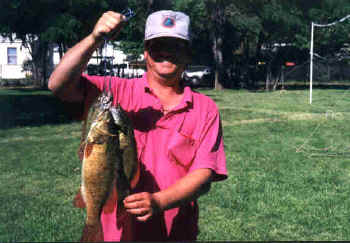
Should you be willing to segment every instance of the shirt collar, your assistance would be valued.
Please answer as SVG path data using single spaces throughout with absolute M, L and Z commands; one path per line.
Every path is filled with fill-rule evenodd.
M 181 102 L 175 109 L 176 110 L 180 110 L 186 108 L 191 108 L 193 103 L 193 93 L 190 87 L 186 86 L 184 88 L 184 94 L 183 98 Z M 151 89 L 147 80 L 147 72 L 145 72 L 142 78 L 143 82 L 142 83 L 144 92 L 149 94 L 153 94 L 152 89 Z

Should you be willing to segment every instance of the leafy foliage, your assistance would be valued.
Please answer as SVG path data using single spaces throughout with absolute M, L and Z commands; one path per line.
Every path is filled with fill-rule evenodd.
M 29 46 L 37 40 L 43 48 L 39 51 L 48 51 L 48 45 L 53 44 L 58 45 L 59 49 L 62 54 L 70 47 L 90 33 L 99 17 L 106 11 L 110 10 L 120 12 L 128 7 L 132 8 L 137 14 L 125 27 L 117 39 L 121 42 L 120 47 L 129 54 L 138 55 L 142 53 L 143 49 L 144 27 L 146 18 L 151 12 L 164 9 L 171 9 L 183 11 L 191 17 L 193 44 L 193 63 L 213 66 L 220 71 L 219 82 L 226 86 L 237 85 L 232 83 L 236 78 L 233 74 L 244 73 L 249 65 L 256 65 L 257 61 L 263 59 L 273 66 L 280 66 L 283 59 L 276 63 L 275 56 L 271 49 L 275 43 L 286 43 L 300 52 L 306 52 L 310 45 L 310 25 L 312 21 L 318 23 L 329 23 L 335 21 L 348 14 L 350 9 L 350 2 L 346 0 L 303 1 L 297 0 L 282 1 L 274 0 L 249 0 L 243 1 L 221 0 L 132 0 L 2 0 L 0 4 L 0 34 L 10 36 L 13 32 Z M 325 56 L 332 55 L 340 50 L 348 40 L 349 20 L 329 28 L 317 29 L 315 33 L 315 52 Z M 33 59 L 37 66 L 48 65 L 42 60 L 46 55 L 32 53 L 42 57 L 37 60 Z M 305 56 L 300 54 L 296 62 L 305 62 Z M 262 51 L 269 50 L 267 55 Z

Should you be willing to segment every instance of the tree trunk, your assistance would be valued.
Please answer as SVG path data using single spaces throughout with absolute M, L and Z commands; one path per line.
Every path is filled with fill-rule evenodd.
M 220 42 L 222 42 L 222 39 L 220 38 L 214 38 L 213 46 L 213 50 L 215 59 L 216 66 L 215 75 L 215 90 L 219 90 L 223 89 L 223 86 L 220 81 L 221 81 L 224 67 L 223 66 L 223 58 Z
M 281 89 L 282 89 L 286 88 L 284 87 L 285 79 L 285 68 L 282 64 L 281 71 Z
M 41 40 L 40 35 L 38 38 L 34 38 L 28 41 L 28 43 L 30 47 L 30 51 L 33 63 L 33 73 L 34 85 L 38 87 L 45 88 L 47 87 L 47 80 L 49 76 L 50 71 L 53 69 L 53 53 L 52 46 L 51 46 L 46 42 Z
M 42 77 L 41 76 L 40 63 L 39 59 L 40 61 L 39 55 L 40 57 L 40 40 L 38 39 L 32 39 L 29 43 L 29 44 L 31 51 L 31 55 L 33 63 L 33 77 L 34 85 L 38 87 L 42 86 L 41 85 L 41 81 Z
M 271 70 L 271 66 L 269 63 L 267 66 L 266 75 L 265 90 L 265 91 L 269 91 L 270 89 L 270 83 L 272 76 Z
M 63 56 L 65 51 L 64 52 L 64 48 L 63 43 L 59 43 L 58 46 L 59 57 L 60 59 L 61 60 Z
M 282 66 L 281 66 L 277 73 L 273 76 L 273 75 L 272 71 L 271 74 L 273 77 L 272 87 L 272 90 L 275 91 L 276 91 L 276 90 L 278 86 L 278 84 L 281 84 L 283 89 L 284 81 L 284 75 L 283 71 L 284 67 Z
M 273 89 L 271 90 L 276 91 L 278 85 L 280 81 L 279 77 L 277 75 L 274 79 L 273 85 Z
M 225 21 L 224 10 L 224 6 L 222 2 L 223 1 L 217 0 L 215 3 L 215 7 L 214 11 L 210 10 L 212 12 L 211 17 L 213 21 L 214 25 L 214 30 L 212 38 L 213 40 L 213 51 L 215 63 L 215 90 L 219 90 L 223 89 L 223 84 L 222 86 L 224 69 L 223 56 L 222 50 L 223 46 L 223 26 Z
M 46 65 L 45 63 L 46 70 L 44 82 L 44 87 L 47 88 L 48 84 L 48 80 L 50 76 L 54 69 L 54 61 L 53 63 L 54 49 L 53 51 L 54 47 L 53 44 L 48 44 L 47 47 L 47 55 L 45 55 Z

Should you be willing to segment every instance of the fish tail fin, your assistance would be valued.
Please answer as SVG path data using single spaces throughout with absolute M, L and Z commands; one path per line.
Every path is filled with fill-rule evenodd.
M 116 219 L 117 224 L 117 228 L 123 227 L 122 226 L 123 224 L 128 215 L 124 206 L 122 202 L 118 203 L 117 204 L 116 215 L 117 221 Z
M 99 224 L 91 225 L 85 224 L 80 242 L 103 242 L 104 240 L 104 236 L 102 227 L 101 223 L 97 223 Z
M 115 188 L 114 186 L 111 190 L 110 194 L 106 201 L 106 202 L 103 207 L 103 212 L 109 214 L 113 212 L 114 211 L 117 199 L 117 193 Z M 114 183 L 115 185 L 115 182 Z

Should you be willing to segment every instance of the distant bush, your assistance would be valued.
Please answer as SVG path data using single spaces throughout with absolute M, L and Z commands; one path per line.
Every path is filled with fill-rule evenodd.
M 34 81 L 32 79 L 28 78 L 24 78 L 22 79 L 0 79 L 0 87 L 18 86 L 30 86 L 34 84 Z

